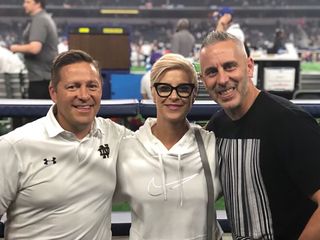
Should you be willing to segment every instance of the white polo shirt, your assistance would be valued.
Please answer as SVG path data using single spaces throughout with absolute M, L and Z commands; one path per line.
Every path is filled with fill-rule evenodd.
M 116 174 L 115 169 L 119 143 L 124 134 L 128 133 L 124 127 L 115 123 L 108 119 L 96 118 L 91 132 L 83 140 L 78 140 L 73 134 L 62 129 L 53 114 L 53 106 L 46 116 L 4 135 L 0 139 L 0 216 L 6 211 L 8 219 L 6 226 L 5 239 L 39 239 L 43 240 L 60 239 L 68 240 L 83 239 L 93 240 L 98 239 L 111 239 L 111 218 L 112 198 L 116 183 Z

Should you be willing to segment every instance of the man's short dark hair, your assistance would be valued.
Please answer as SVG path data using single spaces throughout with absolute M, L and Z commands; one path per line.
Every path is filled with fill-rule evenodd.
M 86 62 L 90 64 L 93 64 L 96 69 L 97 70 L 102 81 L 100 69 L 98 62 L 93 59 L 89 54 L 81 50 L 70 50 L 68 51 L 60 53 L 55 59 L 54 59 L 51 70 L 51 82 L 52 86 L 56 89 L 59 81 L 60 81 L 60 72 L 63 67 L 71 64 L 83 62 Z
M 37 3 L 40 3 L 41 6 L 44 10 L 46 7 L 46 0 L 34 0 L 36 4 Z

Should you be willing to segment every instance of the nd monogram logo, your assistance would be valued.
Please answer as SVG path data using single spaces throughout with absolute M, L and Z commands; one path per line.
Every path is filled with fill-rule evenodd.
M 56 161 L 56 157 L 54 157 L 50 160 L 46 159 L 48 158 L 43 159 L 45 165 L 52 165 L 58 163 Z
M 103 156 L 104 160 L 107 156 L 109 158 L 110 149 L 108 145 L 109 144 L 103 144 L 105 145 L 100 145 L 98 151 L 100 152 L 100 156 Z

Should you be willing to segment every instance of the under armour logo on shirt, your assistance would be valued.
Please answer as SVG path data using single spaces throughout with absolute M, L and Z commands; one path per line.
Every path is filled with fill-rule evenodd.
M 54 157 L 50 160 L 46 159 L 48 158 L 43 159 L 45 165 L 52 165 L 58 163 L 56 161 L 56 157 Z
M 103 144 L 105 145 L 100 145 L 98 151 L 100 152 L 100 156 L 103 156 L 104 160 L 107 156 L 109 158 L 110 149 L 108 145 L 109 144 Z

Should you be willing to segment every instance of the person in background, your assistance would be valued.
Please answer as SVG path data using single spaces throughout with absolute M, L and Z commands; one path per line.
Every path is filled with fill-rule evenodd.
M 62 239 L 66 240 L 83 239 L 90 240 L 111 239 L 111 211 L 112 199 L 116 183 L 116 161 L 121 138 L 131 132 L 108 119 L 104 119 L 96 116 L 99 110 L 102 93 L 102 81 L 98 64 L 85 52 L 78 50 L 70 50 L 57 56 L 53 64 L 49 91 L 53 104 L 45 117 L 38 119 L 0 137 L 0 216 L 7 212 L 7 220 L 5 230 L 5 240 L 12 240 L 29 239 L 40 240 Z
M 285 40 L 286 36 L 284 30 L 279 28 L 278 27 L 275 31 L 275 35 L 272 48 L 268 49 L 268 53 L 275 54 L 281 53 L 281 51 L 286 51 Z
M 62 36 L 59 40 L 58 47 L 58 51 L 59 55 L 61 53 L 69 50 L 68 38 L 67 36 Z
M 0 84 L 0 98 L 24 98 L 25 94 L 25 88 L 28 84 L 24 81 L 25 79 L 26 71 L 25 66 L 23 61 L 19 55 L 13 53 L 5 47 L 0 46 L 0 78 L 2 82 Z M 15 118 L 12 118 L 12 125 Z
M 217 154 L 223 191 L 228 219 L 231 225 L 233 239 L 263 239 L 267 240 L 280 239 L 319 239 L 320 233 L 320 171 L 320 128 L 315 120 L 307 113 L 286 99 L 260 90 L 255 87 L 252 81 L 254 65 L 252 58 L 247 56 L 242 42 L 233 35 L 223 32 L 210 32 L 203 42 L 200 52 L 201 77 L 212 99 L 222 107 L 210 120 L 207 125 L 207 130 L 213 130 L 217 138 Z
M 193 57 L 194 53 L 193 52 L 195 44 L 195 39 L 193 35 L 191 34 L 189 30 L 190 26 L 189 20 L 185 18 L 183 18 L 178 20 L 176 28 L 176 32 L 173 34 L 171 42 L 171 52 L 183 55 L 185 57 Z
M 150 79 L 151 69 L 150 69 L 142 76 L 140 86 L 140 90 L 142 98 L 143 99 L 152 99 L 151 86 Z
M 28 98 L 33 99 L 51 99 L 48 91 L 48 87 L 50 80 L 50 70 L 53 60 L 58 53 L 57 44 L 58 46 L 58 37 L 56 25 L 51 16 L 45 10 L 46 0 L 24 0 L 23 6 L 26 14 L 28 14 L 31 18 L 30 22 L 27 25 L 23 33 L 24 43 L 22 44 L 14 44 L 9 47 L 12 52 L 24 53 L 25 64 L 28 71 L 29 85 Z
M 117 166 L 117 183 L 116 198 L 128 201 L 131 207 L 131 214 L 132 222 L 130 232 L 130 239 L 207 239 L 207 227 L 206 222 L 208 194 L 206 187 L 206 181 L 197 143 L 195 137 L 195 131 L 199 131 L 203 139 L 211 170 L 214 187 L 214 199 L 217 199 L 220 192 L 220 187 L 218 177 L 218 170 L 215 158 L 215 134 L 206 131 L 199 126 L 189 123 L 186 117 L 191 108 L 196 96 L 198 84 L 196 71 L 191 63 L 181 55 L 169 53 L 162 56 L 153 66 L 151 72 L 153 100 L 156 106 L 157 118 L 148 118 L 140 129 L 131 137 L 127 137 L 121 142 Z M 212 227 L 213 233 L 213 239 L 220 239 L 221 235 L 220 229 L 215 217 Z
M 241 28 L 239 23 L 235 23 L 233 20 L 234 10 L 228 7 L 224 7 L 219 10 L 220 11 L 215 11 L 213 14 L 213 18 L 216 23 L 216 26 L 215 31 L 224 32 L 226 32 L 235 36 L 244 44 L 247 55 L 250 56 L 250 50 L 246 41 L 245 35 L 242 29 Z
M 6 47 L 0 46 L 0 73 L 21 73 L 25 68 L 24 62 L 21 59 L 17 54 L 13 54 L 10 50 L 9 51 Z
M 216 27 L 215 31 L 226 32 L 227 32 L 237 37 L 240 41 L 244 42 L 245 40 L 245 35 L 242 29 L 241 28 L 239 23 L 237 23 L 233 22 L 233 16 L 234 12 L 232 8 L 227 7 L 222 7 L 218 12 L 214 12 L 212 17 L 216 17 L 217 21 Z
M 142 98 L 143 99 L 152 99 L 151 87 L 150 78 L 151 73 L 151 69 L 153 65 L 162 55 L 159 51 L 155 50 L 152 50 L 150 57 L 150 66 L 148 66 L 148 71 L 143 75 L 141 79 L 140 90 Z

